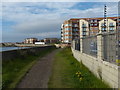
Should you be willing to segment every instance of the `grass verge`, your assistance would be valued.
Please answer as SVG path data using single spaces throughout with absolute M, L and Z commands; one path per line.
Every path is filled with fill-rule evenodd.
M 79 63 L 72 55 L 72 53 L 70 49 L 70 48 L 67 48 L 63 49 L 56 54 L 55 59 L 53 65 L 52 75 L 51 76 L 48 84 L 49 88 L 109 88 L 109 86 L 107 85 L 91 73 L 82 63 L 83 62 Z
M 6 88 L 15 88 L 18 83 L 21 79 L 26 73 L 39 59 L 40 58 L 54 50 L 56 48 L 52 47 L 54 48 L 47 48 L 43 50 L 38 53 L 36 54 L 38 55 L 27 55 L 23 57 L 25 58 L 17 58 L 13 60 L 8 60 L 3 62 L 2 65 L 2 82 L 3 80 L 2 85 L 3 90 L 6 90 Z

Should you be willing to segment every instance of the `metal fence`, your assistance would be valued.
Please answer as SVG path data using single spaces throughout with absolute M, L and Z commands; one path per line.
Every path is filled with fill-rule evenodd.
M 106 61 L 113 63 L 116 63 L 116 57 L 117 53 L 116 52 L 117 50 L 116 49 L 117 43 L 116 38 L 116 34 L 114 33 L 110 34 L 103 35 L 103 60 Z
M 83 44 L 83 53 L 85 53 L 95 57 L 97 57 L 97 36 L 92 36 L 90 37 L 86 37 L 82 38 Z
M 80 50 L 80 39 L 75 39 L 75 50 L 81 51 Z
M 119 64 L 120 66 L 120 51 L 119 53 L 120 47 L 120 40 L 118 39 L 117 38 L 118 33 L 101 33 L 103 34 L 99 34 L 95 36 L 85 37 L 78 39 L 76 39 L 72 42 L 75 44 L 72 44 L 72 47 L 74 47 L 74 49 L 86 54 L 90 55 L 97 58 L 100 57 L 101 57 L 102 60 L 105 61 L 116 64 Z

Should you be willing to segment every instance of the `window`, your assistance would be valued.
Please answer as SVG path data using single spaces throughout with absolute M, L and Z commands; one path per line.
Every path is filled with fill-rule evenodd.
M 97 22 L 97 20 L 94 20 L 94 22 Z
M 114 28 L 110 28 L 111 31 L 115 29 Z
M 65 26 L 73 26 L 70 24 L 65 24 Z
M 72 36 L 68 36 L 68 38 L 72 38 Z
M 93 28 L 90 28 L 90 30 L 93 30 Z
M 65 35 L 70 35 L 72 33 L 70 32 L 65 32 Z
M 86 28 L 83 28 L 82 31 L 86 31 Z
M 65 34 L 69 34 L 69 32 L 65 32 Z
M 91 20 L 91 22 L 94 22 L 94 20 Z
M 97 24 L 93 24 L 96 26 L 97 26 Z
M 90 24 L 90 26 L 93 26 L 93 24 Z
M 70 38 L 67 36 L 65 36 L 65 38 Z
M 83 32 L 83 35 L 86 35 L 86 32 Z
M 101 26 L 105 26 L 107 24 L 102 23 Z
M 101 30 L 106 30 L 106 28 L 101 28 Z
M 94 28 L 94 30 L 98 30 L 98 28 Z
M 113 23 L 110 23 L 109 26 L 114 26 Z
M 78 27 L 78 25 L 77 24 L 73 24 L 73 27 Z
M 65 28 L 65 30 L 71 30 L 71 28 Z
M 86 27 L 86 24 L 82 24 L 82 27 Z
M 74 28 L 73 31 L 78 31 L 78 29 L 76 28 Z

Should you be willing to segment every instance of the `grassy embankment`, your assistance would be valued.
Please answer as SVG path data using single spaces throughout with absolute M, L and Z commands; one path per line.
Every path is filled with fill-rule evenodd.
M 62 50 L 56 54 L 53 66 L 53 69 L 52 76 L 51 76 L 48 84 L 49 88 L 109 88 L 109 86 L 104 83 L 90 72 L 82 63 L 83 62 L 79 63 L 72 55 L 72 51 L 71 53 L 70 48 L 67 48 Z
M 3 69 L 2 73 L 3 77 L 2 76 L 3 82 L 3 86 L 2 84 L 3 89 L 8 88 L 15 88 L 18 83 L 21 79 L 26 73 L 39 59 L 40 58 L 54 50 L 56 48 L 52 47 L 54 48 L 48 48 L 41 51 L 35 55 L 34 54 L 32 55 L 30 54 L 22 56 L 19 58 L 17 58 L 13 60 L 8 60 L 5 62 L 4 60 L 3 65 L 2 71 Z

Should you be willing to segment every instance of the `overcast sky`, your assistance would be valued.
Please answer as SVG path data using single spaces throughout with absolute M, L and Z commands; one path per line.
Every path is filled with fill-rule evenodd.
M 103 17 L 103 12 L 104 4 L 108 5 L 107 6 L 107 16 L 117 16 L 118 8 L 117 2 L 3 2 L 2 5 L 2 27 L 2 38 L 3 42 L 22 42 L 25 38 L 34 37 L 41 39 L 51 37 L 55 37 L 60 38 L 60 32 L 61 28 L 60 28 L 63 21 L 72 18 L 82 18 L 99 17 Z

